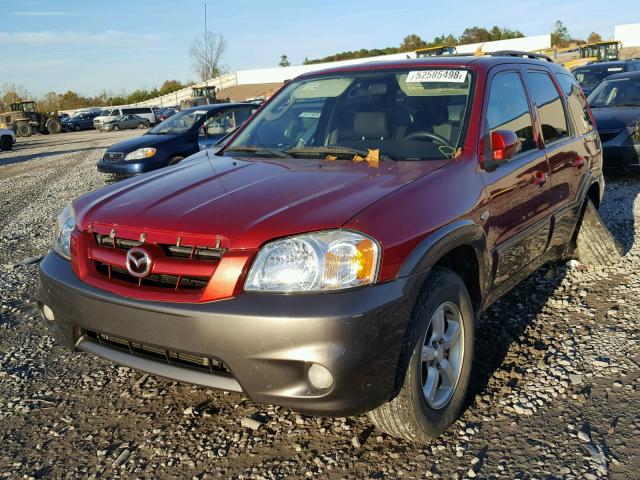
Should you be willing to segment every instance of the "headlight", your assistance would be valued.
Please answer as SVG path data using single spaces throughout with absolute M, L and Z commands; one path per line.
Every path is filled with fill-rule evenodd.
M 53 246 L 55 252 L 67 259 L 70 259 L 70 236 L 75 227 L 75 216 L 71 206 L 66 206 L 58 217 L 54 233 L 54 242 Z
M 290 237 L 271 242 L 263 246 L 249 271 L 244 290 L 253 291 L 301 292 L 340 290 L 365 285 L 375 282 L 377 273 L 380 247 L 374 240 L 359 233 L 343 230 L 333 230 Z
M 156 153 L 156 149 L 151 147 L 145 147 L 147 148 L 142 148 L 134 151 L 126 155 L 124 159 L 126 161 L 132 160 L 136 160 L 153 157 Z

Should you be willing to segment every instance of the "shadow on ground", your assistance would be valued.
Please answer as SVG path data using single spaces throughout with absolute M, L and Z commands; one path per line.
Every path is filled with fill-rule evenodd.
M 500 369 L 510 371 L 515 367 L 505 363 L 506 356 L 513 343 L 522 336 L 525 330 L 536 318 L 565 277 L 568 267 L 563 263 L 545 265 L 482 314 L 476 326 L 476 339 L 474 369 L 469 389 L 468 401 L 471 402 L 475 396 L 482 395 L 495 372 Z M 634 202 L 640 193 L 640 177 L 626 177 L 608 177 L 606 191 L 600 210 L 601 215 L 615 237 L 623 247 L 626 254 L 634 244 L 635 226 L 633 208 Z M 535 349 L 545 349 L 545 345 L 531 345 Z M 526 338 L 522 342 L 530 341 Z

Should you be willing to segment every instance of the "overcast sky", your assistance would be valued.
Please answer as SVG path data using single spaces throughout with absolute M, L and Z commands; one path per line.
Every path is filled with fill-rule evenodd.
M 585 0 L 461 0 L 457 1 L 409 0 L 394 3 L 387 0 L 348 1 L 268 0 L 235 0 L 228 2 L 208 0 L 208 29 L 223 34 L 229 44 L 225 59 L 230 70 L 276 66 L 282 54 L 287 54 L 293 64 L 342 51 L 399 45 L 406 34 L 415 33 L 427 40 L 444 33 L 458 35 L 467 27 L 498 25 L 520 30 L 527 35 L 548 33 L 556 19 L 562 20 L 574 37 L 584 38 L 592 31 L 598 31 L 605 39 L 613 35 L 614 25 L 640 22 L 640 11 L 635 0 L 620 0 L 613 2 Z M 0 51 L 3 67 L 0 71 L 0 82 L 20 83 L 37 96 L 49 91 L 75 90 L 88 96 L 105 89 L 116 92 L 142 87 L 159 86 L 164 79 L 196 80 L 188 54 L 191 41 L 204 30 L 204 0 L 119 0 L 97 1 L 75 0 L 0 0 Z

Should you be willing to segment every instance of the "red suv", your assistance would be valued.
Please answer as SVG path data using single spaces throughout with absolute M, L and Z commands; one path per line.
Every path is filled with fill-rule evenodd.
M 444 431 L 459 415 L 469 383 L 474 350 L 474 322 L 480 312 L 543 264 L 571 253 L 581 213 L 589 198 L 598 205 L 604 188 L 600 144 L 582 91 L 568 71 L 544 58 L 508 52 L 480 57 L 441 57 L 389 63 L 369 63 L 304 75 L 286 84 L 216 154 L 206 150 L 178 164 L 86 194 L 64 210 L 58 220 L 54 249 L 41 263 L 39 300 L 43 317 L 60 344 L 165 377 L 244 394 L 254 401 L 285 406 L 309 414 L 341 416 L 367 412 L 378 427 L 393 435 L 420 441 Z

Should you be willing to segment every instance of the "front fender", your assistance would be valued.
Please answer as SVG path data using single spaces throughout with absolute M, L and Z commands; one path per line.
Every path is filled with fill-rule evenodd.
M 398 276 L 403 277 L 427 271 L 448 253 L 458 247 L 465 246 L 471 246 L 475 251 L 479 269 L 478 276 L 481 293 L 484 297 L 487 276 L 491 269 L 491 256 L 488 248 L 486 235 L 482 227 L 473 221 L 468 220 L 459 220 L 445 226 L 430 234 L 419 243 L 405 261 L 400 270 Z

